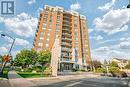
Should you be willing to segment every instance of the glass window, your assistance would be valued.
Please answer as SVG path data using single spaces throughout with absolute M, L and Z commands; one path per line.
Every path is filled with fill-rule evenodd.
M 74 27 L 77 27 L 77 24 L 74 24 Z
M 49 47 L 49 44 L 46 44 L 46 47 Z
M 46 28 L 46 25 L 47 24 L 43 23 L 43 28 Z
M 50 34 L 50 33 L 48 33 L 47 35 L 49 38 Z
M 42 43 L 43 41 L 43 39 L 41 37 L 39 40 L 39 43 Z
M 40 37 L 43 37 L 44 36 L 44 32 L 41 32 Z
M 51 31 L 53 29 L 50 28 L 47 30 Z
M 42 46 L 44 44 L 40 43 L 39 42 L 38 46 Z

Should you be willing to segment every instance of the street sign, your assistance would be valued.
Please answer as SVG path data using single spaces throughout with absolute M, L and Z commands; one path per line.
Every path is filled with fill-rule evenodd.
M 3 57 L 4 62 L 8 62 L 11 58 L 11 56 L 7 55 Z

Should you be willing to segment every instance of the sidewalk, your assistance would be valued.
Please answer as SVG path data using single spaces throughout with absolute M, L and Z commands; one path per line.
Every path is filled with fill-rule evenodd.
M 8 76 L 9 82 L 11 86 L 12 87 L 37 87 L 37 85 L 31 82 L 26 79 L 25 79 L 19 75 L 14 71 L 9 71 Z
M 7 79 L 0 79 L 0 87 L 11 87 L 9 83 L 9 80 Z

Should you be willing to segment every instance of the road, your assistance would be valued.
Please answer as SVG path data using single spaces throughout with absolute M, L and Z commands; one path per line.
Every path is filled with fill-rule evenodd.
M 37 84 L 37 87 L 128 87 L 128 79 L 124 79 L 114 78 L 110 77 L 112 78 L 108 77 L 99 77 L 101 78 L 97 77 L 99 78 L 88 78 L 74 79 L 70 80 L 66 79 L 67 80 L 60 79 L 46 80 L 39 80 L 41 79 L 37 80 L 32 81 L 34 80 L 31 81 L 36 84 Z
M 128 78 L 124 78 L 108 77 L 102 77 L 98 75 L 95 75 L 91 73 L 86 73 L 78 75 L 66 75 L 55 77 L 51 77 L 35 78 L 29 78 L 27 79 L 23 78 L 20 76 L 14 71 L 10 71 L 8 74 L 8 76 L 9 80 L 0 80 L 0 87 L 128 87 L 129 80 Z

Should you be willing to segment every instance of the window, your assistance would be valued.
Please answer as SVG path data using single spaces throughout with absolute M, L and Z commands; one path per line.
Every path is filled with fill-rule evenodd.
M 74 24 L 74 27 L 77 27 L 77 24 Z
M 47 38 L 47 41 L 49 41 L 49 38 Z
M 78 47 L 78 43 L 75 43 L 75 47 Z
M 41 46 L 44 44 L 40 43 L 37 45 L 41 47 Z
M 50 28 L 47 30 L 51 31 L 53 29 Z
M 50 34 L 50 33 L 48 33 L 47 35 L 49 38 Z
M 60 31 L 59 30 L 59 28 L 56 28 L 56 32 Z
M 58 19 L 56 23 L 60 23 L 60 21 Z
M 40 38 L 39 41 L 39 43 L 42 43 L 43 41 L 44 40 Z
M 60 26 L 60 24 L 56 24 L 56 26 Z
M 44 22 L 43 27 L 44 28 L 46 28 L 46 24 Z
M 50 18 L 49 22 L 52 22 L 53 18 L 51 15 Z
M 76 31 L 74 34 L 77 38 L 78 34 Z
M 57 16 L 57 19 L 60 19 L 60 16 Z
M 43 37 L 41 37 L 39 38 L 43 40 Z
M 41 32 L 40 38 L 41 37 L 45 36 L 44 35 L 44 32 Z
M 46 44 L 46 47 L 49 47 L 49 44 Z
M 52 28 L 52 23 L 50 23 L 49 26 L 49 28 Z
M 75 41 L 78 41 L 78 38 L 75 38 Z

